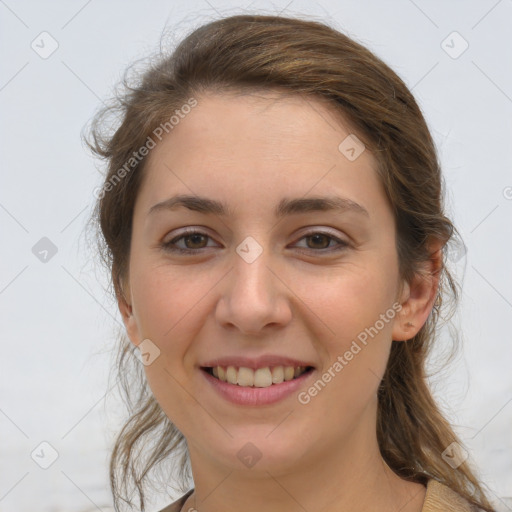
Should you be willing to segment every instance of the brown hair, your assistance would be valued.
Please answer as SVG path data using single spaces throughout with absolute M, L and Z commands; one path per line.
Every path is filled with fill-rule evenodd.
M 134 204 L 144 170 L 145 159 L 126 165 L 136 151 L 154 137 L 155 129 L 164 123 L 193 96 L 208 91 L 272 89 L 326 101 L 352 124 L 357 135 L 377 159 L 379 173 L 395 215 L 397 230 L 397 249 L 401 276 L 408 281 L 421 270 L 421 263 L 429 259 L 429 242 L 434 239 L 445 245 L 458 234 L 443 212 L 443 183 L 436 149 L 421 111 L 407 86 L 387 65 L 361 44 L 321 22 L 276 16 L 238 15 L 214 21 L 200 27 L 183 40 L 170 56 L 162 56 L 148 67 L 134 86 L 124 75 L 125 90 L 114 105 L 99 112 L 93 120 L 89 147 L 109 163 L 104 188 L 99 195 L 95 219 L 100 227 L 100 251 L 111 273 L 115 295 L 121 295 L 128 264 Z M 430 477 L 436 479 L 486 511 L 493 510 L 467 461 L 454 470 L 442 457 L 442 453 L 453 441 L 463 445 L 441 412 L 428 387 L 425 366 L 447 298 L 458 299 L 457 286 L 446 267 L 446 255 L 444 251 L 438 294 L 431 315 L 415 337 L 406 342 L 393 342 L 387 368 L 378 391 L 377 437 L 383 460 L 403 479 L 425 484 Z M 123 336 L 116 363 L 130 415 L 116 439 L 110 462 L 110 476 L 116 511 L 121 500 L 131 503 L 126 493 L 131 482 L 139 493 L 140 509 L 144 511 L 144 488 L 150 483 L 148 473 L 173 454 L 180 453 L 180 477 L 190 476 L 188 456 L 184 437 L 165 415 L 149 389 L 140 364 L 135 360 L 130 342 Z M 121 121 L 115 133 L 103 134 L 102 129 L 110 112 L 120 116 Z M 126 170 L 119 181 L 112 181 L 122 168 Z

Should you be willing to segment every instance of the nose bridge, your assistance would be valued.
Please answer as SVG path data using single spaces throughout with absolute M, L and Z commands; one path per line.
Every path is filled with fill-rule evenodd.
M 251 248 L 249 252 L 243 254 L 243 249 L 239 248 L 237 254 L 234 258 L 234 271 L 233 275 L 234 279 L 232 292 L 241 293 L 243 296 L 257 301 L 266 302 L 273 299 L 274 294 L 272 289 L 273 285 L 274 276 L 269 269 L 271 262 L 270 252 L 267 248 L 253 260 L 251 253 L 254 249 Z
M 275 267 L 270 249 L 260 244 L 253 237 L 248 237 L 237 246 L 233 254 L 233 270 L 227 275 L 227 280 L 223 289 L 221 301 L 217 310 L 218 320 L 225 325 L 230 324 L 234 325 L 241 331 L 245 332 L 258 333 L 266 326 L 272 324 L 282 324 L 290 320 L 291 314 L 285 295 L 286 289 L 271 269 Z

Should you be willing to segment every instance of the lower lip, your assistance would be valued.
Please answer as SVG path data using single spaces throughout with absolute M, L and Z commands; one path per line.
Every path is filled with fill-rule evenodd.
M 240 405 L 258 406 L 272 404 L 278 402 L 291 395 L 304 385 L 305 381 L 314 373 L 314 370 L 310 370 L 295 379 L 278 384 L 272 384 L 271 386 L 263 388 L 255 387 L 244 387 L 219 380 L 200 368 L 200 371 L 204 376 L 209 384 L 211 384 L 216 392 L 220 394 L 223 398 L 235 404 Z

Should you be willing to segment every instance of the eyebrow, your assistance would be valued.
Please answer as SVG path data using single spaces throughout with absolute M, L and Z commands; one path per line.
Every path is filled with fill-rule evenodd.
M 354 212 L 369 217 L 369 213 L 362 205 L 347 198 L 335 196 L 299 198 L 292 199 L 284 198 L 279 202 L 274 211 L 275 218 L 281 218 L 290 215 L 319 211 Z M 184 207 L 190 210 L 206 214 L 215 214 L 223 217 L 230 216 L 234 216 L 234 211 L 224 202 L 200 196 L 180 194 L 182 195 L 176 195 L 152 206 L 149 211 L 148 215 L 164 210 L 173 210 L 179 207 Z

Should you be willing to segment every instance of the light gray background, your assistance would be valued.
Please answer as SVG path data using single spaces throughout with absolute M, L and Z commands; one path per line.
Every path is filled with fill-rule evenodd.
M 191 28 L 218 16 L 252 11 L 257 12 L 317 15 L 367 46 L 388 63 L 412 89 L 428 121 L 440 153 L 448 189 L 447 206 L 467 244 L 467 254 L 452 264 L 457 275 L 465 274 L 461 309 L 453 324 L 464 340 L 463 350 L 455 363 L 433 380 L 434 392 L 468 448 L 494 498 L 512 497 L 512 343 L 510 332 L 512 305 L 511 235 L 512 231 L 512 70 L 512 0 L 458 1 L 395 0 L 391 1 L 259 1 L 243 4 L 217 0 L 141 1 L 56 1 L 0 0 L 0 217 L 1 233 L 0 304 L 2 344 L 0 398 L 0 511 L 39 512 L 109 510 L 110 499 L 107 482 L 108 447 L 119 424 L 119 403 L 107 382 L 114 328 L 120 320 L 115 305 L 102 288 L 105 281 L 82 235 L 93 204 L 92 189 L 101 183 L 95 161 L 84 151 L 79 133 L 104 99 L 108 98 L 126 66 L 156 49 L 164 26 L 174 27 L 174 38 L 178 40 Z M 44 471 L 29 456 L 45 440 L 58 451 L 59 458 Z M 32 252 L 33 245 L 46 236 L 59 248 L 57 254 L 44 264 Z M 43 30 L 59 43 L 56 51 L 45 60 L 30 47 L 33 41 L 40 46 Z M 172 500 L 174 496 L 154 498 L 154 510 Z M 437 355 L 442 360 L 446 334 L 439 342 Z M 512 510 L 512 500 L 500 503 L 500 510 Z M 470 46 L 456 59 L 465 42 Z

